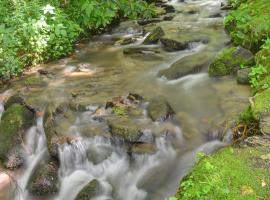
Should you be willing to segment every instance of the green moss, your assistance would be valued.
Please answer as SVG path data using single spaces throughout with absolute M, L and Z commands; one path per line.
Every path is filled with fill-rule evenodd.
M 238 123 L 242 123 L 249 124 L 253 123 L 255 119 L 254 118 L 251 107 L 249 106 L 248 108 L 241 113 L 240 114 L 238 121 Z
M 162 28 L 160 27 L 156 27 L 146 38 L 143 43 L 144 44 L 146 45 L 151 44 L 157 43 L 160 38 L 165 35 L 165 34 Z
M 96 196 L 96 194 L 97 196 L 100 190 L 101 190 L 101 186 L 99 182 L 97 182 L 99 181 L 95 179 L 91 181 L 79 192 L 79 193 L 75 199 L 76 200 L 88 200 Z
M 116 106 L 112 108 L 113 113 L 119 116 L 123 116 L 127 114 L 127 111 L 125 107 L 117 106 Z
M 35 86 L 39 87 L 46 86 L 47 84 L 46 82 L 42 80 L 42 78 L 38 76 L 32 76 L 30 77 L 29 77 L 23 80 L 23 84 L 26 86 L 31 86 L 31 87 Z
M 254 64 L 254 58 L 252 54 L 248 51 L 247 50 L 240 47 L 234 47 L 226 49 L 225 49 L 221 52 L 218 55 L 214 61 L 209 67 L 209 75 L 213 77 L 214 76 L 220 76 L 231 75 L 236 74 L 237 70 L 241 68 L 241 66 L 250 66 Z
M 270 113 L 270 89 L 268 89 L 264 91 L 255 95 L 254 98 L 254 103 L 251 108 L 252 108 L 252 110 L 253 114 L 256 119 L 259 119 L 262 115 Z
M 267 148 L 226 148 L 221 150 L 212 156 L 206 156 L 200 160 L 193 170 L 182 182 L 179 190 L 176 196 L 178 199 L 185 200 L 205 200 L 209 199 L 216 200 L 224 199 L 231 200 L 246 200 L 267 199 L 270 195 L 270 190 L 266 186 L 262 187 L 262 182 L 269 183 L 270 181 L 270 171 L 257 163 L 255 159 L 260 159 L 260 156 L 267 153 Z M 266 164 L 269 161 L 265 161 Z
M 0 124 L 0 158 L 5 160 L 5 156 L 16 141 L 20 139 L 18 136 L 19 131 L 22 129 L 30 127 L 32 125 L 33 113 L 31 113 L 28 109 L 21 105 L 17 104 L 12 104 L 4 113 L 2 117 L 2 120 Z

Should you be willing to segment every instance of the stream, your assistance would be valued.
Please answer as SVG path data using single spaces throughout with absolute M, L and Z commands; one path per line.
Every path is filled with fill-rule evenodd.
M 56 107 L 67 102 L 74 102 L 86 109 L 61 115 L 56 131 L 69 137 L 57 146 L 58 165 L 57 174 L 57 191 L 49 196 L 35 195 L 29 189 L 29 183 L 35 170 L 50 161 L 50 150 L 47 144 L 45 121 L 46 116 L 38 115 L 33 124 L 24 135 L 24 165 L 14 173 L 19 189 L 11 199 L 34 200 L 74 200 L 83 188 L 90 182 L 94 180 L 98 182 L 98 189 L 91 199 L 96 200 L 162 200 L 174 195 L 177 190 L 180 181 L 188 172 L 194 164 L 198 152 L 210 153 L 230 142 L 230 129 L 225 137 L 219 138 L 217 124 L 235 119 L 248 103 L 249 87 L 238 85 L 233 77 L 226 77 L 215 79 L 208 78 L 207 68 L 218 52 L 227 45 L 230 41 L 223 28 L 223 18 L 226 12 L 220 10 L 221 0 L 192 0 L 180 1 L 174 0 L 167 3 L 176 9 L 171 20 L 166 20 L 141 26 L 132 21 L 126 21 L 115 27 L 111 31 L 95 37 L 88 43 L 77 44 L 75 53 L 68 57 L 41 66 L 39 72 L 35 69 L 29 71 L 27 76 L 14 81 L 0 90 L 3 96 L 19 92 L 24 95 L 28 104 L 42 112 L 52 107 Z M 143 134 L 135 144 L 147 143 L 146 148 L 133 150 L 129 153 L 131 147 L 120 138 L 108 136 L 108 126 L 104 120 L 97 115 L 97 110 L 113 98 L 130 94 L 139 94 L 144 99 L 139 105 L 143 115 L 134 118 L 135 123 L 143 127 Z M 165 51 L 161 43 L 149 45 L 142 44 L 147 35 L 158 25 L 165 31 L 165 37 L 180 41 L 192 41 L 185 50 L 171 52 Z M 164 121 L 153 121 L 148 116 L 148 106 L 152 97 L 164 96 L 174 112 L 174 116 Z M 175 63 L 184 59 L 183 66 L 189 61 L 199 65 L 205 63 L 200 70 L 181 77 L 168 78 L 158 75 L 160 71 L 168 69 Z M 123 53 L 126 49 L 143 47 L 147 50 L 136 53 Z M 128 38 L 133 38 L 134 42 L 122 46 L 121 41 Z M 0 120 L 4 109 L 4 101 L 0 97 Z

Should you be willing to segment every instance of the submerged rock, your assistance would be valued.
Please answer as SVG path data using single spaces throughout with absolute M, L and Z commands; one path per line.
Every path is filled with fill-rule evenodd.
M 30 193 L 34 196 L 49 196 L 54 194 L 57 193 L 58 189 L 58 175 L 57 170 L 58 172 L 58 167 L 56 163 L 54 162 L 50 162 L 46 164 L 45 164 L 42 166 L 37 168 L 31 178 L 29 182 L 28 188 Z
M 239 69 L 237 72 L 237 82 L 240 84 L 249 84 L 249 73 L 251 72 L 251 68 L 245 68 L 243 69 Z
M 126 142 L 131 142 L 131 143 L 135 142 L 139 139 L 142 134 L 141 130 L 140 129 L 132 120 L 127 117 L 115 117 L 108 120 L 108 124 L 110 131 L 110 132 L 113 137 L 117 137 L 124 140 Z
M 12 148 L 12 150 L 7 154 L 6 159 L 4 163 L 4 166 L 8 169 L 14 170 L 15 169 L 23 165 L 24 163 L 24 159 L 22 154 L 22 150 L 21 148 L 16 146 L 17 147 Z
M 151 19 L 146 19 L 138 20 L 137 23 L 142 26 L 152 23 L 158 23 L 162 21 L 162 19 L 158 18 L 155 18 Z
M 0 159 L 4 161 L 6 161 L 7 157 L 14 146 L 19 145 L 21 144 L 23 136 L 22 135 L 26 130 L 32 126 L 34 118 L 34 114 L 24 106 L 19 104 L 13 104 L 4 112 L 0 125 Z
M 173 110 L 166 99 L 162 96 L 158 96 L 150 100 L 150 101 L 149 105 L 147 109 L 149 117 L 154 121 L 164 121 L 168 119 L 168 118 L 174 114 L 174 112 Z
M 184 50 L 184 49 L 188 48 L 188 43 L 179 42 L 175 40 L 167 38 L 161 38 L 160 40 L 163 45 L 164 50 L 168 51 L 169 52 Z
M 231 47 L 233 48 L 226 49 L 221 52 L 211 64 L 209 67 L 209 75 L 213 77 L 218 76 L 233 75 L 237 73 L 241 66 L 248 67 L 252 66 L 255 62 L 254 56 L 249 50 L 245 49 L 242 47 Z
M 97 181 L 99 180 L 93 179 L 95 180 L 91 180 L 79 193 L 76 197 L 75 200 L 89 200 L 93 198 L 99 194 L 101 192 L 102 188 L 101 184 Z
M 146 45 L 151 44 L 156 44 L 159 40 L 159 39 L 165 35 L 165 34 L 162 28 L 158 26 L 159 27 L 157 27 L 153 30 L 151 32 L 146 38 L 143 43 L 144 44 Z
M 169 68 L 159 71 L 158 76 L 160 77 L 164 76 L 165 77 L 169 80 L 172 80 L 177 79 L 190 74 L 199 73 L 202 68 L 207 66 L 209 64 L 210 60 L 210 56 L 204 53 L 196 53 L 198 54 L 188 56 L 181 59 L 173 64 Z
M 145 54 L 143 55 L 151 54 L 155 54 L 160 52 L 160 51 L 157 47 L 153 47 L 139 46 L 135 46 L 137 47 L 132 47 L 124 49 L 123 52 L 125 54 Z

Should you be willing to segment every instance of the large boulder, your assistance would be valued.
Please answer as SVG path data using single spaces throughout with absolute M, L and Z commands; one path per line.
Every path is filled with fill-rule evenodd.
M 95 180 L 92 180 L 84 187 L 83 188 L 76 197 L 75 200 L 89 200 L 100 194 L 101 190 L 102 190 L 102 186 L 101 185 L 98 181 L 99 180 L 93 179 Z
M 161 38 L 160 40 L 163 45 L 164 50 L 168 51 L 169 52 L 178 51 L 182 50 L 187 49 L 189 45 L 187 44 L 189 43 L 181 42 L 171 39 L 167 38 Z
M 239 69 L 243 66 L 245 67 L 249 67 L 255 64 L 255 61 L 254 56 L 249 50 L 245 49 L 242 47 L 233 47 L 224 50 L 220 53 L 219 54 L 209 67 L 209 75 L 213 77 L 223 76 L 228 75 L 235 75 Z
M 169 104 L 167 100 L 162 96 L 157 96 L 159 97 L 152 98 L 150 101 L 149 105 L 147 109 L 149 117 L 154 121 L 164 121 L 168 119 L 168 118 L 174 114 L 174 112 L 172 108 Z
M 115 137 L 122 139 L 126 142 L 133 143 L 137 141 L 140 137 L 142 134 L 142 133 L 140 129 L 134 122 L 134 121 L 129 118 L 125 116 L 121 117 L 122 116 L 115 116 L 117 117 L 112 117 L 112 118 L 108 120 L 108 125 L 112 136 Z
M 33 125 L 34 115 L 34 113 L 32 112 L 24 106 L 19 104 L 14 104 L 10 106 L 9 106 L 7 110 L 4 112 L 0 125 L 0 158 L 1 160 L 6 162 L 8 160 L 8 156 L 11 152 L 11 151 L 15 146 L 20 145 L 23 137 L 23 133 L 29 128 Z
M 181 59 L 176 62 L 169 67 L 169 68 L 159 71 L 158 76 L 161 77 L 165 77 L 169 80 L 172 80 L 177 79 L 190 74 L 199 73 L 202 68 L 207 66 L 209 64 L 210 60 L 211 57 L 205 53 L 196 53 L 198 54 L 188 56 Z
M 151 44 L 156 44 L 159 40 L 159 39 L 165 35 L 165 34 L 162 28 L 158 26 L 159 27 L 157 27 L 151 31 L 151 32 L 146 38 L 143 43 L 144 44 L 146 45 Z
M 58 175 L 57 170 L 58 172 L 58 166 L 55 162 L 51 161 L 51 162 L 45 164 L 37 168 L 30 179 L 28 186 L 29 192 L 34 196 L 50 196 L 58 192 Z

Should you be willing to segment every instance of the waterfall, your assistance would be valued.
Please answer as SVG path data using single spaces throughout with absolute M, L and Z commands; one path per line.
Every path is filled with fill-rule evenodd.
M 18 184 L 21 190 L 19 196 L 15 199 L 19 199 L 26 200 L 28 195 L 27 188 L 26 189 L 29 180 L 34 171 L 38 165 L 44 158 L 47 152 L 47 147 L 45 134 L 43 126 L 43 119 L 42 117 L 38 117 L 36 121 L 36 125 L 33 126 L 27 131 L 25 145 L 24 147 L 26 152 L 25 157 L 25 170 L 22 176 L 18 181 Z

